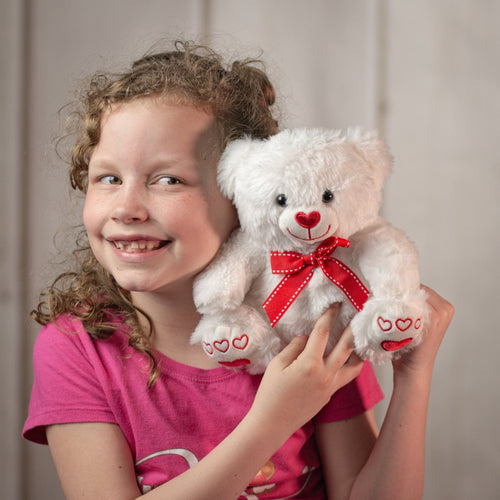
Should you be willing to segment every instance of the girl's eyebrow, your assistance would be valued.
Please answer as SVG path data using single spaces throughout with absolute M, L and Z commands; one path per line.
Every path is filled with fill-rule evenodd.
M 112 165 L 116 163 L 116 159 L 112 156 L 97 152 L 94 151 L 91 156 L 89 161 L 89 165 L 93 164 L 96 165 L 103 165 L 107 166 L 108 165 Z
M 161 154 L 156 157 L 152 163 L 164 165 L 169 166 L 176 166 L 180 164 L 182 165 L 191 163 L 191 160 L 177 155 L 167 155 Z
M 164 171 L 173 175 L 181 175 L 181 169 L 185 174 L 189 171 L 195 170 L 196 160 L 195 158 L 187 158 L 177 155 L 159 155 L 147 161 L 146 166 L 147 169 L 153 171 Z M 89 163 L 89 171 L 100 172 L 109 170 L 112 173 L 119 170 L 124 164 L 115 158 L 107 155 L 98 155 L 92 157 Z

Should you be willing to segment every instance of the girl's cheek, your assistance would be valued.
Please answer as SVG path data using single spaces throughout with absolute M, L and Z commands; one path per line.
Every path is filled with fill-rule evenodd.
M 102 203 L 100 204 L 93 194 L 87 193 L 84 203 L 82 215 L 83 222 L 84 226 L 88 232 L 95 228 L 94 227 L 98 214 L 103 214 L 104 210 L 104 206 Z
M 89 196 L 86 196 L 83 208 L 82 217 L 85 228 L 88 229 L 89 219 L 90 219 L 91 203 L 88 197 Z

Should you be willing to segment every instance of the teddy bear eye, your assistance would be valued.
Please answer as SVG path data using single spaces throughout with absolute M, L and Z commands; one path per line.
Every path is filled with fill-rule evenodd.
M 276 197 L 276 201 L 278 205 L 282 206 L 286 206 L 287 202 L 287 198 L 285 194 L 280 194 Z
M 334 194 L 331 190 L 327 189 L 328 190 L 325 190 L 322 196 L 322 200 L 324 203 L 328 203 L 332 201 L 334 198 Z

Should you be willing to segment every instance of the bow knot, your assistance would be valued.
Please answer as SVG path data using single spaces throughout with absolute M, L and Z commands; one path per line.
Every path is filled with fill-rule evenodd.
M 316 268 L 320 267 L 327 278 L 340 288 L 359 312 L 370 294 L 353 271 L 339 260 L 330 256 L 338 246 L 348 248 L 351 242 L 342 238 L 331 237 L 326 240 L 312 253 L 305 255 L 295 252 L 270 252 L 272 274 L 286 274 L 263 304 L 264 308 L 273 327 L 281 318 L 310 280 Z
M 317 267 L 319 264 L 318 260 L 314 252 L 310 254 L 306 255 L 303 260 L 305 265 L 314 266 L 312 267 Z

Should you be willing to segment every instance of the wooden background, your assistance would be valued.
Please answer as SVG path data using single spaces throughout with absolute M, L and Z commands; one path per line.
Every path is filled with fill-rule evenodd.
M 416 241 L 421 257 L 423 282 L 434 287 L 455 304 L 457 312 L 438 359 L 429 411 L 425 500 L 500 499 L 499 381 L 497 356 L 499 343 L 498 313 L 500 186 L 499 126 L 500 104 L 499 30 L 500 2 L 493 0 L 306 0 L 142 0 L 1 0 L 0 5 L 0 225 L 0 311 L 1 317 L 0 382 L 0 495 L 5 500 L 58 500 L 62 497 L 47 448 L 23 442 L 20 436 L 31 384 L 31 351 L 37 328 L 27 317 L 40 288 L 55 272 L 50 262 L 59 260 L 52 236 L 59 231 L 63 243 L 65 230 L 78 220 L 81 201 L 69 198 L 65 167 L 53 153 L 52 141 L 59 131 L 57 110 L 69 100 L 77 80 L 98 69 L 130 62 L 162 37 L 205 38 L 232 54 L 258 55 L 261 48 L 281 97 L 282 125 L 344 127 L 355 124 L 381 129 L 396 158 L 395 171 L 385 192 L 384 215 Z M 386 391 L 390 390 L 391 374 L 385 367 L 378 371 Z

